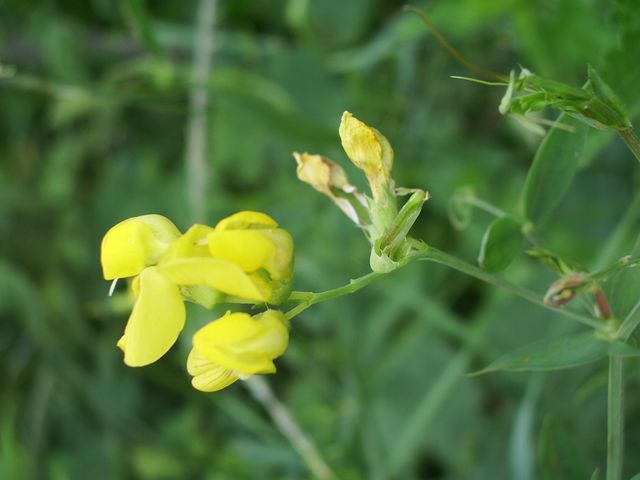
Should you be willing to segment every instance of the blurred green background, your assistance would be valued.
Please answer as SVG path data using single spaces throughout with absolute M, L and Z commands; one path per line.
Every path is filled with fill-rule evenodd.
M 198 2 L 7 0 L 0 3 L 0 340 L 0 479 L 307 479 L 314 475 L 241 382 L 218 394 L 193 391 L 185 367 L 191 332 L 220 313 L 190 307 L 187 331 L 168 355 L 143 370 L 125 368 L 116 346 L 130 309 L 123 292 L 109 299 L 99 265 L 99 241 L 106 230 L 121 219 L 146 213 L 166 214 L 183 230 L 192 223 L 184 152 Z M 296 243 L 295 289 L 320 291 L 338 286 L 368 271 L 369 246 L 359 231 L 329 201 L 296 179 L 292 150 L 322 153 L 341 163 L 364 190 L 364 180 L 345 159 L 336 130 L 345 109 L 386 134 L 395 149 L 397 184 L 425 188 L 433 194 L 414 230 L 416 236 L 474 263 L 490 216 L 477 210 L 464 230 L 454 230 L 447 216 L 448 203 L 459 187 L 471 186 L 479 197 L 517 214 L 523 181 L 540 139 L 497 113 L 502 91 L 449 78 L 470 73 L 452 59 L 415 16 L 401 11 L 403 3 L 389 0 L 218 0 L 212 68 L 204 86 L 209 98 L 206 157 L 210 176 L 206 201 L 207 224 L 241 209 L 265 210 L 294 235 Z M 586 479 L 604 464 L 606 449 L 606 362 L 544 375 L 504 374 L 465 377 L 505 352 L 544 336 L 570 332 L 573 326 L 557 315 L 442 267 L 420 263 L 397 272 L 357 294 L 313 307 L 294 320 L 290 345 L 269 384 L 339 479 Z M 591 62 L 618 91 L 634 114 L 638 112 L 639 55 L 630 57 L 625 45 L 640 45 L 640 17 L 633 1 L 559 0 L 450 0 L 418 3 L 468 59 L 503 74 L 520 64 L 537 73 L 580 86 Z M 639 179 L 637 165 L 622 143 L 600 134 L 568 194 L 539 234 L 547 246 L 590 266 L 627 253 L 639 226 L 633 210 L 615 245 L 607 247 L 619 221 L 632 203 Z M 640 471 L 640 374 L 637 362 L 629 364 L 625 479 Z M 504 276 L 542 292 L 556 277 L 533 260 L 521 255 Z

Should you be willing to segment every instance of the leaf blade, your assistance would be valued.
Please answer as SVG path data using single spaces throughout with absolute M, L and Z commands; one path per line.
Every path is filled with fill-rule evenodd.
M 542 142 L 538 149 L 525 181 L 524 194 L 524 208 L 526 218 L 534 224 L 539 224 L 544 222 L 558 204 L 570 186 L 582 160 L 587 134 L 589 127 L 579 120 L 563 114 L 558 117 L 558 122 L 572 127 L 573 131 L 569 132 L 556 127 L 552 128 Z
M 507 268 L 512 262 L 521 250 L 523 241 L 520 222 L 506 216 L 495 219 L 490 225 L 483 236 L 478 261 L 479 265 L 485 270 L 491 272 L 499 272 Z
M 522 372 L 558 370 L 575 367 L 592 363 L 608 355 L 629 356 L 640 356 L 640 350 L 628 344 L 617 342 L 608 343 L 600 339 L 591 331 L 570 336 L 540 340 L 524 346 L 497 359 L 485 368 L 471 375 L 477 375 L 499 371 Z

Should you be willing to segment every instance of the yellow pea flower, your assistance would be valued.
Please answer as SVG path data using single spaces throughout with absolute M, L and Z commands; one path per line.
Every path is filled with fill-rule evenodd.
M 159 215 L 148 215 L 132 218 L 119 223 L 108 231 L 102 242 L 101 259 L 105 279 L 133 277 L 132 286 L 136 301 L 118 346 L 123 350 L 125 363 L 130 366 L 143 366 L 154 362 L 167 352 L 175 342 L 184 325 L 185 317 L 184 299 L 191 300 L 210 308 L 225 294 L 259 302 L 276 302 L 288 296 L 292 267 L 293 243 L 289 234 L 277 228 L 277 223 L 267 215 L 259 212 L 241 212 L 223 220 L 214 228 L 198 224 L 191 227 L 183 236 L 168 219 Z
M 164 276 L 156 265 L 180 236 L 180 232 L 171 221 L 160 215 L 145 215 L 124 220 L 113 227 L 104 235 L 101 247 L 101 260 L 104 276 L 107 280 L 134 276 L 133 287 L 136 300 L 122 337 L 118 342 L 118 346 L 124 351 L 124 363 L 130 366 L 143 366 L 154 362 L 167 352 L 173 344 L 183 327 L 185 319 L 185 310 L 180 289 L 176 284 Z
M 277 227 L 277 222 L 262 212 L 244 211 L 235 214 L 220 221 L 212 232 L 207 235 L 209 250 L 214 259 L 223 260 L 240 267 L 266 296 L 267 301 L 277 304 L 284 300 L 289 295 L 292 274 L 293 260 L 293 241 L 289 233 Z
M 193 376 L 192 384 L 196 389 L 207 392 L 220 390 L 230 385 L 239 379 L 245 379 L 256 374 L 275 373 L 276 369 L 273 360 L 283 354 L 288 344 L 289 334 L 287 322 L 282 312 L 274 310 L 270 310 L 254 316 L 244 313 L 234 313 L 228 312 L 222 317 L 201 328 L 193 337 L 193 348 L 188 358 L 187 367 L 189 374 Z

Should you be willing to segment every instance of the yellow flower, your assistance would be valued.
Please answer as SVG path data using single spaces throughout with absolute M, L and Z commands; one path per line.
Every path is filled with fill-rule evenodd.
M 259 212 L 243 211 L 226 218 L 219 222 L 213 231 L 207 235 L 209 250 L 214 259 L 224 260 L 239 266 L 256 284 L 264 293 L 268 302 L 276 304 L 286 299 L 290 291 L 293 262 L 293 241 L 289 233 L 282 229 L 277 228 L 277 223 L 269 216 Z
M 144 366 L 157 360 L 172 346 L 183 327 L 185 319 L 185 310 L 180 289 L 175 283 L 165 277 L 156 265 L 174 242 L 179 238 L 180 233 L 173 223 L 161 215 L 145 215 L 128 219 L 114 226 L 104 236 L 101 247 L 101 259 L 104 276 L 106 280 L 135 276 L 132 286 L 136 297 L 136 301 L 126 326 L 124 334 L 118 342 L 118 346 L 124 351 L 124 363 L 130 366 Z
M 193 225 L 183 236 L 167 218 L 157 215 L 148 215 L 132 218 L 119 223 L 108 231 L 102 242 L 101 259 L 105 279 L 133 277 L 132 287 L 136 300 L 123 335 L 117 344 L 124 351 L 124 362 L 130 366 L 143 366 L 154 362 L 167 352 L 175 342 L 185 323 L 184 299 L 191 300 L 210 308 L 220 299 L 221 294 L 231 295 L 258 302 L 274 302 L 283 300 L 288 295 L 292 271 L 293 243 L 289 233 L 277 228 L 277 223 L 267 215 L 257 212 L 241 212 L 221 221 L 215 229 L 204 225 Z
M 253 317 L 245 313 L 234 313 L 228 312 L 222 317 L 201 328 L 193 337 L 193 348 L 187 360 L 187 370 L 193 377 L 192 384 L 196 389 L 207 392 L 220 390 L 240 379 L 245 379 L 256 374 L 274 373 L 276 369 L 273 360 L 283 354 L 287 347 L 289 336 L 287 321 L 281 311 L 269 310 Z
M 214 258 L 210 250 L 208 236 L 216 231 L 212 228 L 205 225 L 195 224 L 186 233 L 172 244 L 165 255 L 160 261 L 158 269 L 168 278 L 178 285 L 189 287 L 188 293 L 193 293 L 195 288 L 199 288 L 201 293 L 205 288 L 259 302 L 265 302 L 269 300 L 270 290 L 262 278 L 249 276 L 238 264 L 223 258 Z M 250 244 L 247 249 L 252 249 Z M 209 307 L 213 306 L 204 304 Z

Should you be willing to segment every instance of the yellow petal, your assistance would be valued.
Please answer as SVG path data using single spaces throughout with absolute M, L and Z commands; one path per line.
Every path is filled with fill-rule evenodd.
M 157 267 L 167 278 L 179 285 L 205 285 L 216 289 L 228 294 L 259 301 L 267 301 L 271 293 L 267 283 L 245 273 L 239 266 L 225 260 L 210 258 L 186 258 L 171 260 L 163 263 Z
M 320 155 L 313 155 L 306 153 L 302 153 L 294 152 L 293 155 L 297 163 L 297 167 L 296 172 L 299 179 L 322 193 L 332 196 L 331 188 L 343 189 L 350 185 L 345 172 L 340 166 L 328 158 Z
M 227 230 L 225 231 L 216 231 L 208 236 L 209 248 L 212 257 L 228 261 L 234 263 L 247 272 L 252 272 L 264 267 L 275 255 L 276 247 L 270 238 L 265 234 L 266 230 Z
M 388 174 L 391 170 L 393 161 L 393 152 L 387 139 L 379 132 L 375 129 L 368 126 L 348 112 L 344 112 L 341 121 L 339 132 L 343 148 L 352 162 L 358 167 L 366 172 L 379 170 Z
M 133 276 L 139 274 L 145 267 L 155 264 L 166 251 L 171 243 L 181 235 L 173 223 L 163 216 L 153 214 L 130 218 L 117 224 L 106 233 L 101 243 L 101 261 L 104 278 L 108 280 Z
M 139 294 L 128 322 L 123 336 L 117 344 L 124 352 L 124 362 L 130 366 L 143 366 L 154 362 L 167 352 L 175 342 L 184 325 L 185 317 L 185 308 L 180 292 L 179 287 L 159 272 L 158 267 L 149 267 L 141 272 L 140 277 Z
M 188 357 L 187 364 L 188 373 L 193 376 L 192 383 L 193 387 L 200 391 L 209 392 L 217 391 L 227 387 L 240 378 L 231 371 L 215 364 L 195 349 L 192 349 Z
M 274 228 L 278 226 L 277 222 L 269 216 L 261 212 L 253 211 L 241 211 L 222 220 L 216 225 L 215 231 L 232 230 L 258 229 L 265 228 Z
M 294 152 L 293 155 L 297 163 L 297 175 L 300 180 L 310 185 L 315 189 L 329 197 L 349 218 L 357 224 L 362 226 L 369 222 L 367 211 L 367 203 L 365 197 L 349 182 L 345 172 L 340 166 L 328 158 L 320 155 Z
M 281 355 L 287 349 L 289 335 L 288 328 L 283 314 L 278 311 L 270 310 L 253 317 L 245 313 L 230 313 L 200 329 L 194 336 L 193 343 L 195 349 L 214 363 L 224 368 L 238 372 L 245 375 L 252 375 L 258 373 L 275 373 L 275 366 L 272 360 Z
M 362 122 L 348 112 L 344 112 L 339 129 L 342 145 L 347 155 L 354 164 L 365 172 L 375 198 L 379 198 L 384 194 L 384 190 L 389 188 L 388 184 L 391 179 L 391 171 L 393 163 L 393 151 L 388 141 L 381 133 Z
M 165 255 L 160 259 L 160 263 L 177 258 L 196 257 L 207 257 L 210 255 L 207 243 L 207 236 L 215 230 L 208 226 L 200 224 L 195 224 L 181 236 L 171 244 Z
M 274 253 L 265 264 L 265 268 L 269 273 L 273 280 L 282 280 L 292 277 L 294 245 L 291 235 L 286 231 L 282 229 L 274 229 L 264 233 L 269 239 L 275 247 Z

